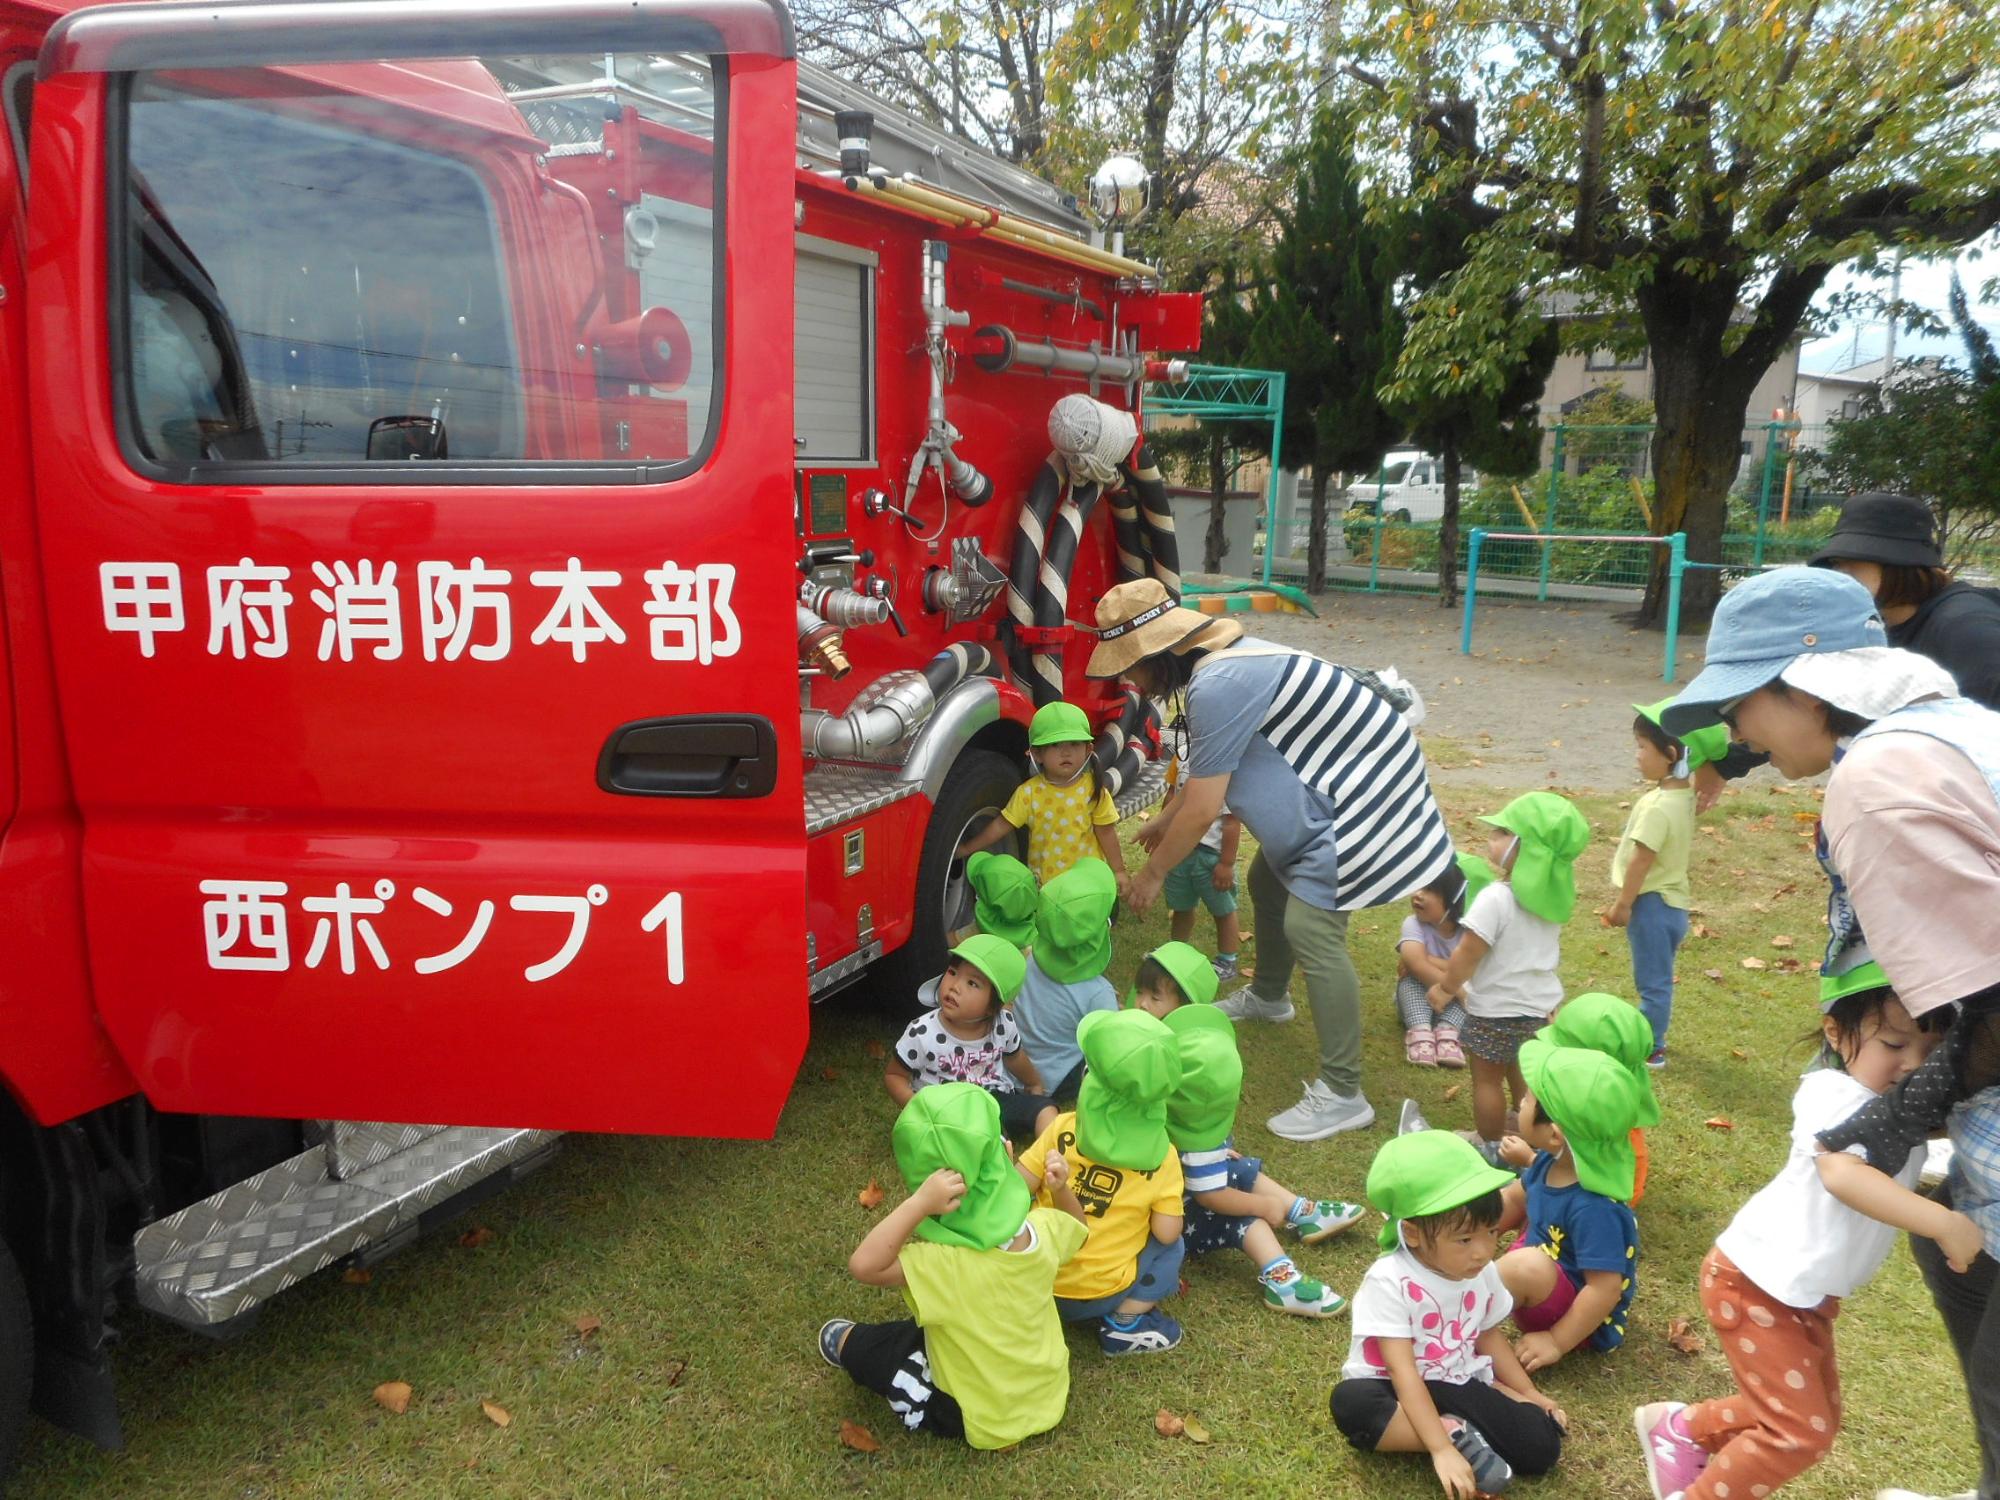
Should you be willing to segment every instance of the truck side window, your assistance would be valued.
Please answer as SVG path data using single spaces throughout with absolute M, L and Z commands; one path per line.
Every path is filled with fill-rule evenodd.
M 171 480 L 220 479 L 208 466 L 255 463 L 274 482 L 316 483 L 315 470 L 342 469 L 341 480 L 420 481 L 428 464 L 694 463 L 705 449 L 717 360 L 714 235 L 720 191 L 713 127 L 714 93 L 705 65 L 604 58 L 452 61 L 136 75 L 125 105 L 125 190 L 120 228 L 125 437 L 134 460 Z

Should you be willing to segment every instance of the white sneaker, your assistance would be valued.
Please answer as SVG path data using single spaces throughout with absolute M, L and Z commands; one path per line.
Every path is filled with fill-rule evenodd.
M 1412 1099 L 1405 1099 L 1402 1103 L 1397 1132 L 1399 1136 L 1427 1131 L 1431 1128 L 1417 1102 Z
M 1275 1002 L 1266 1001 L 1254 994 L 1252 986 L 1246 985 L 1216 1003 L 1217 1009 L 1233 1021 L 1252 1020 L 1280 1023 L 1292 1020 L 1296 1012 L 1293 1004 L 1287 997 Z
M 1320 1140 L 1344 1131 L 1368 1127 L 1374 1123 L 1375 1113 L 1371 1104 L 1361 1095 L 1343 1096 L 1335 1093 L 1323 1080 L 1315 1079 L 1306 1082 L 1300 1103 L 1270 1119 L 1267 1124 L 1274 1135 L 1297 1141 Z

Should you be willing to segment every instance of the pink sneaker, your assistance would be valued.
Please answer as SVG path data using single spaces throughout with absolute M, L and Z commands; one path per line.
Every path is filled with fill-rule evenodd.
M 1699 1477 L 1708 1464 L 1709 1455 L 1688 1433 L 1684 1416 L 1685 1404 L 1677 1402 L 1654 1402 L 1634 1410 L 1634 1425 L 1643 1449 L 1648 1477 L 1655 1500 L 1675 1500 Z

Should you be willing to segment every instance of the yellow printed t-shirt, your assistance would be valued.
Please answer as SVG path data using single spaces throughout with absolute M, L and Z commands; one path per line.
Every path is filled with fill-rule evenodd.
M 1037 773 L 1017 788 L 1001 814 L 1010 825 L 1029 830 L 1027 863 L 1039 883 L 1044 884 L 1085 857 L 1103 858 L 1094 833 L 1094 826 L 1116 825 L 1117 815 L 1109 792 L 1100 788 L 1095 804 L 1090 800 L 1091 777 L 1083 773 L 1067 787 L 1057 788 Z
M 1621 889 L 1635 845 L 1643 845 L 1656 853 L 1654 863 L 1647 871 L 1639 894 L 1658 893 L 1667 905 L 1685 910 L 1692 904 L 1689 871 L 1690 849 L 1695 826 L 1695 806 L 1693 789 L 1655 787 L 1636 799 L 1612 861 L 1611 878 L 1614 889 Z
M 1152 1214 L 1181 1215 L 1184 1179 L 1178 1155 L 1169 1148 L 1161 1165 L 1150 1172 L 1107 1166 L 1083 1156 L 1076 1146 L 1076 1115 L 1072 1112 L 1060 1115 L 1017 1160 L 1040 1179 L 1050 1151 L 1060 1151 L 1070 1164 L 1069 1184 L 1090 1222 L 1088 1240 L 1056 1278 L 1054 1295 L 1087 1302 L 1125 1290 L 1135 1279 L 1137 1258 L 1151 1232 Z M 1038 1205 L 1054 1206 L 1045 1185 L 1036 1192 Z
M 968 1443 L 976 1449 L 1000 1449 L 1056 1426 L 1063 1416 L 1069 1385 L 1069 1357 L 1051 1290 L 1060 1267 L 1074 1256 L 1087 1238 L 1087 1229 L 1068 1213 L 1052 1208 L 1034 1208 L 1026 1220 L 1033 1242 L 1023 1250 L 978 1250 L 911 1239 L 898 1255 L 906 1280 L 905 1299 L 926 1334 L 927 1354 L 940 1387 L 960 1403 Z

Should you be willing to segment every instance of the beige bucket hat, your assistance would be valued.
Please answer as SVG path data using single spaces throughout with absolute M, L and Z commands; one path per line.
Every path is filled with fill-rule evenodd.
M 1099 641 L 1088 662 L 1085 675 L 1093 679 L 1116 679 L 1142 659 L 1167 651 L 1179 654 L 1195 649 L 1215 649 L 1229 645 L 1244 635 L 1244 626 L 1229 617 L 1212 617 L 1176 604 L 1162 583 L 1149 577 L 1120 584 L 1102 594 L 1095 614 Z

